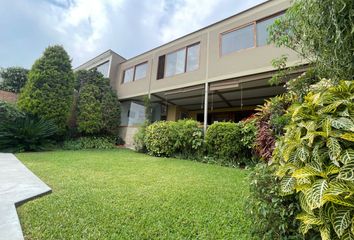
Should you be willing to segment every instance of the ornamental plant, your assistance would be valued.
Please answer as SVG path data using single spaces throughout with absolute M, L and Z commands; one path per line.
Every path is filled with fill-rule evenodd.
M 354 81 L 341 81 L 338 85 L 327 88 L 317 88 L 317 91 L 311 92 L 306 96 L 302 104 L 295 104 L 288 110 L 291 119 L 284 136 L 277 141 L 273 159 L 274 163 L 279 165 L 277 173 L 281 180 L 280 188 L 283 195 L 297 194 L 302 211 L 296 218 L 301 221 L 300 230 L 303 235 L 307 234 L 310 229 L 319 232 L 323 240 L 330 239 L 354 239 L 354 102 Z

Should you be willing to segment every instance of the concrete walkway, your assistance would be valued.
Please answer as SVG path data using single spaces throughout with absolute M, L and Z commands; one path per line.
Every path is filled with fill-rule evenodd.
M 24 239 L 23 236 L 20 223 L 16 211 L 16 207 L 34 198 L 51 192 L 51 189 L 27 168 L 12 154 L 0 153 L 0 240 L 20 240 Z

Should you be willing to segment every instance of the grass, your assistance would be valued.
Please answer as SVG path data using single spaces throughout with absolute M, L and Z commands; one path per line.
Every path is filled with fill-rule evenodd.
M 101 151 L 63 151 L 36 153 L 25 153 L 17 154 L 18 158 L 52 188 L 53 193 L 22 205 L 18 210 L 20 219 L 26 239 L 251 239 L 249 232 L 251 224 L 244 209 L 248 186 L 246 180 L 247 171 L 183 160 L 151 157 L 128 150 L 121 149 Z

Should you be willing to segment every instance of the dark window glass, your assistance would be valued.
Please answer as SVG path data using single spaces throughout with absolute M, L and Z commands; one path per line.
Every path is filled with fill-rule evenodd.
M 165 59 L 165 55 L 159 57 L 158 66 L 157 79 L 163 79 L 164 77 Z

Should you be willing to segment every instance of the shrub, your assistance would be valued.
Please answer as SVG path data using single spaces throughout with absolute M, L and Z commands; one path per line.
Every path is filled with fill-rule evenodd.
M 176 122 L 168 121 L 161 121 L 153 123 L 146 128 L 145 143 L 149 154 L 156 156 L 170 156 L 175 153 L 176 149 L 176 138 L 177 134 L 176 127 Z
M 280 194 L 279 179 L 273 174 L 276 169 L 274 165 L 270 167 L 264 163 L 258 163 L 249 176 L 250 188 L 250 196 L 247 202 L 247 209 L 250 210 L 252 222 L 256 227 L 253 228 L 252 235 L 257 239 L 276 239 L 280 240 L 293 239 L 303 239 L 298 230 L 299 224 L 295 217 L 300 211 L 300 207 L 296 200 L 296 196 L 288 196 L 284 197 Z
M 207 148 L 209 155 L 213 156 L 218 159 L 222 164 L 233 165 L 233 166 L 250 164 L 251 162 L 252 156 L 251 152 L 256 132 L 256 128 L 253 121 L 248 122 L 238 122 L 240 123 L 225 122 L 215 123 L 210 126 L 209 127 L 206 134 L 206 142 Z
M 62 46 L 51 46 L 44 51 L 43 56 L 36 61 L 29 73 L 27 82 L 22 91 L 18 101 L 18 105 L 20 109 L 47 120 L 51 120 L 55 123 L 59 130 L 59 134 L 64 134 L 67 127 L 67 122 L 69 118 L 70 110 L 73 100 L 73 91 L 74 77 L 70 58 Z
M 323 239 L 354 239 L 353 231 L 354 205 L 354 120 L 353 116 L 354 110 L 354 81 L 342 81 L 337 85 L 320 92 L 310 92 L 305 98 L 304 104 L 295 104 L 290 108 L 291 122 L 286 128 L 285 136 L 280 138 L 274 153 L 273 161 L 280 164 L 277 174 L 282 180 L 280 185 L 283 195 L 297 194 L 302 211 L 297 217 L 301 222 L 300 231 L 305 235 L 311 229 L 320 233 Z
M 177 132 L 176 137 L 175 149 L 176 153 L 180 153 L 183 157 L 188 158 L 196 158 L 201 152 L 203 148 L 203 133 L 201 128 L 199 128 L 199 124 L 197 121 L 189 119 L 184 120 L 180 120 L 176 122 L 175 127 Z
M 116 139 L 107 137 L 83 137 L 76 139 L 72 140 L 68 140 L 63 143 L 63 149 L 67 150 L 71 150 L 92 149 L 110 149 L 115 148 Z
M 36 151 L 45 150 L 53 146 L 53 142 L 51 138 L 56 134 L 58 130 L 55 124 L 49 120 L 45 120 L 41 118 L 35 117 L 28 114 L 18 115 L 14 118 L 7 119 L 3 119 L 0 123 L 0 151 L 9 152 Z
M 147 151 L 151 154 L 157 156 L 181 156 L 185 158 L 197 158 L 203 150 L 203 135 L 198 122 L 193 120 L 180 120 L 176 122 L 164 121 L 156 122 L 150 125 L 148 120 L 142 125 L 134 137 L 136 151 Z
M 0 89 L 6 91 L 17 93 L 21 92 L 20 91 L 27 81 L 27 75 L 29 71 L 26 69 L 19 67 L 8 67 L 10 68 L 2 69 L 0 72 L 0 78 L 4 81 L 0 83 Z
M 206 135 L 206 143 L 208 150 L 209 155 L 213 155 L 221 160 L 226 160 L 233 164 L 238 164 L 237 154 L 241 151 L 241 130 L 238 124 L 230 122 L 221 122 L 219 123 L 215 123 L 208 127 Z
M 258 113 L 256 114 L 258 122 L 258 130 L 255 142 L 255 150 L 259 157 L 265 161 L 270 161 L 275 147 L 276 138 L 284 134 L 284 128 L 289 121 L 289 117 L 286 112 L 292 101 L 290 96 L 285 94 L 286 95 L 277 96 L 266 101 L 264 105 L 257 109 Z

